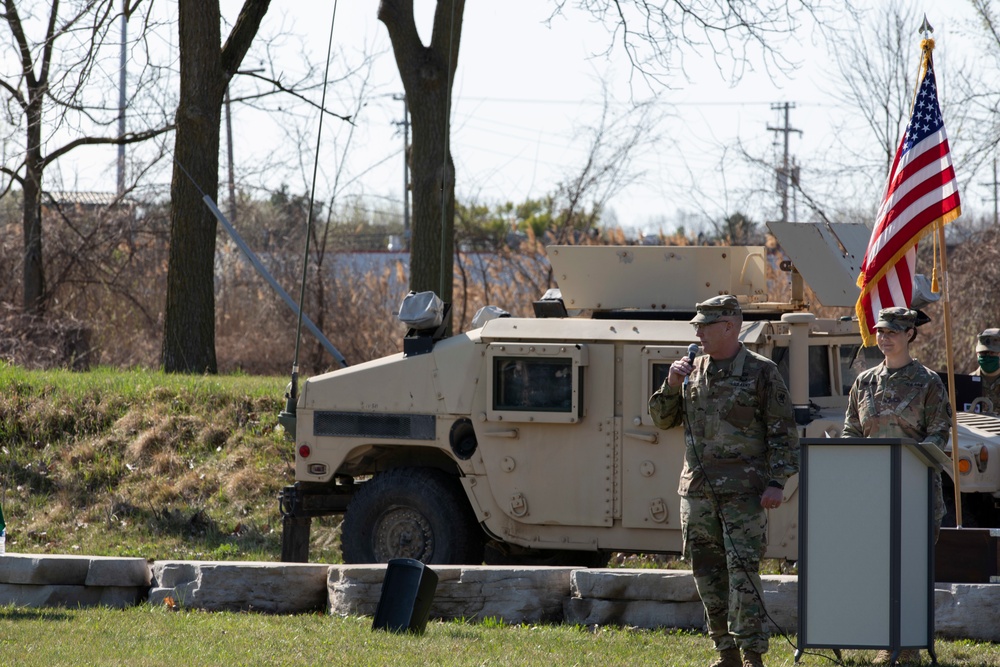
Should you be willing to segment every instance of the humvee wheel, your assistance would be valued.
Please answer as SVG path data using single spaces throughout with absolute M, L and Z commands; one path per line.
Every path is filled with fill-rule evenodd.
M 377 475 L 369 481 L 359 485 L 347 509 L 342 526 L 341 545 L 345 563 L 385 563 L 394 558 L 412 558 L 428 564 L 481 564 L 483 557 L 484 534 L 474 518 L 468 500 L 456 479 L 441 470 L 426 468 L 397 468 Z

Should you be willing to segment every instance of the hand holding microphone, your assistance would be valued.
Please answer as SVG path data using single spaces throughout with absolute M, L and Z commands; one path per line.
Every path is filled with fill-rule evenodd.
M 676 387 L 685 382 L 688 376 L 693 369 L 693 362 L 699 350 L 699 346 L 693 343 L 688 346 L 688 355 L 679 359 L 671 364 L 667 381 L 670 386 Z

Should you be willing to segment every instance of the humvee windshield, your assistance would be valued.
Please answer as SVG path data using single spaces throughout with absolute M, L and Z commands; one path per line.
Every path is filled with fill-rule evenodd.
M 833 384 L 831 375 L 832 371 L 830 361 L 830 346 L 809 346 L 808 365 L 808 374 L 809 382 L 808 389 L 810 397 L 825 396 L 835 395 L 832 390 Z M 790 385 L 789 370 L 789 347 L 775 347 L 772 353 L 772 359 L 777 365 L 787 387 Z
M 877 347 L 860 348 L 856 343 L 847 345 L 813 345 L 809 347 L 808 375 L 809 379 L 809 397 L 846 396 L 858 375 L 881 362 L 884 356 Z M 789 356 L 787 347 L 774 347 L 771 358 L 776 364 L 787 386 L 789 383 Z M 840 388 L 835 393 L 837 378 L 834 374 L 835 370 L 839 376 Z
M 877 347 L 862 348 L 858 353 L 859 344 L 845 345 L 812 345 L 809 349 L 808 373 L 810 397 L 847 396 L 857 375 L 881 362 L 884 356 Z M 670 362 L 655 362 L 651 368 L 649 393 L 655 392 L 661 387 L 669 372 Z M 786 384 L 789 385 L 789 356 L 787 347 L 774 347 L 772 351 L 772 359 L 776 364 Z M 834 391 L 838 376 L 840 381 L 840 391 Z M 840 372 L 835 375 L 835 369 Z
M 814 397 L 819 396 L 848 396 L 855 379 L 861 373 L 882 361 L 882 352 L 876 347 L 867 347 L 858 352 L 859 345 L 809 345 L 809 395 Z M 772 359 L 777 365 L 785 384 L 789 385 L 788 370 L 788 347 L 775 347 L 771 354 Z M 833 354 L 840 378 L 840 389 L 835 392 L 837 378 L 833 375 L 834 367 L 830 362 Z

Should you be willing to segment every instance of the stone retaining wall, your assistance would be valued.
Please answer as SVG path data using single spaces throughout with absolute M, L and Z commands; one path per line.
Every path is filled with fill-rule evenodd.
M 563 606 L 571 588 L 571 579 L 575 569 L 568 567 L 541 568 L 508 566 L 430 566 L 439 579 L 429 614 L 431 618 L 450 620 L 455 619 L 482 620 L 488 618 L 501 619 L 510 624 L 563 621 Z M 339 615 L 360 615 L 373 616 L 380 597 L 386 566 L 355 565 L 330 567 L 328 582 L 329 613 Z
M 142 603 L 161 604 L 169 597 L 180 607 L 214 611 L 257 611 L 273 613 L 302 613 L 326 610 L 329 614 L 373 616 L 382 594 L 386 566 L 308 564 L 229 561 L 158 561 L 150 565 L 145 559 L 78 556 L 8 554 L 0 557 L 0 603 L 31 607 L 104 606 L 122 608 Z M 616 625 L 643 628 L 670 627 L 704 629 L 701 607 L 690 571 L 466 566 L 430 566 L 439 579 L 430 611 L 431 618 L 478 620 L 493 618 L 509 623 L 561 622 L 585 625 Z M 1000 602 L 1000 584 L 938 584 L 935 588 L 935 616 L 937 636 L 1000 642 L 1000 626 L 993 615 Z M 762 576 L 771 632 L 797 632 L 797 580 L 796 576 Z
M 151 573 L 146 560 L 142 558 L 117 558 L 63 555 L 33 555 L 7 554 L 0 557 L 0 604 L 33 607 L 77 607 L 102 606 L 121 608 L 135 605 L 145 600 L 151 583 Z
M 160 604 L 169 596 L 178 606 L 216 611 L 258 611 L 272 613 L 302 613 L 324 609 L 327 600 L 326 585 L 330 565 L 316 564 L 228 561 L 156 561 L 152 566 L 153 585 L 149 592 L 149 603 Z

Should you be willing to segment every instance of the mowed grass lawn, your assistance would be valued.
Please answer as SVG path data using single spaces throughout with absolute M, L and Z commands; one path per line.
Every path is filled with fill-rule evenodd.
M 285 378 L 179 376 L 139 370 L 99 369 L 85 374 L 62 371 L 29 372 L 0 363 L 0 486 L 10 552 L 134 556 L 150 559 L 239 560 L 279 560 L 281 522 L 276 499 L 279 488 L 292 482 L 292 446 L 276 428 Z M 710 640 L 701 633 L 546 625 L 505 626 L 497 621 L 430 623 L 424 636 L 371 632 L 372 618 L 338 618 L 319 613 L 291 616 L 173 610 L 144 604 L 127 610 L 0 608 L 0 667 L 57 667 L 62 665 L 188 667 L 241 665 L 434 666 L 452 667 L 560 665 L 706 667 L 715 657 Z M 936 647 L 941 666 L 1000 666 L 1000 645 L 938 641 Z M 314 562 L 340 563 L 337 523 L 317 519 L 310 551 Z M 794 641 L 774 636 L 766 662 L 769 667 L 793 666 Z M 875 651 L 844 651 L 845 665 L 867 666 Z M 833 665 L 831 650 L 804 655 L 799 665 Z
M 372 631 L 372 618 L 342 618 L 319 614 L 287 616 L 241 613 L 174 611 L 145 604 L 125 610 L 0 608 L 0 665 L 49 667 L 62 665 L 185 666 L 258 665 L 443 666 L 556 665 L 705 667 L 715 658 L 708 639 L 699 633 L 551 625 L 508 626 L 489 620 L 479 623 L 430 621 L 423 636 Z M 936 648 L 941 667 L 974 666 L 1000 666 L 1000 646 L 938 640 Z M 775 637 L 765 663 L 771 667 L 794 665 L 794 647 L 785 638 Z M 832 651 L 807 652 L 800 660 L 801 665 L 835 665 Z M 844 665 L 868 665 L 874 651 L 844 651 Z

